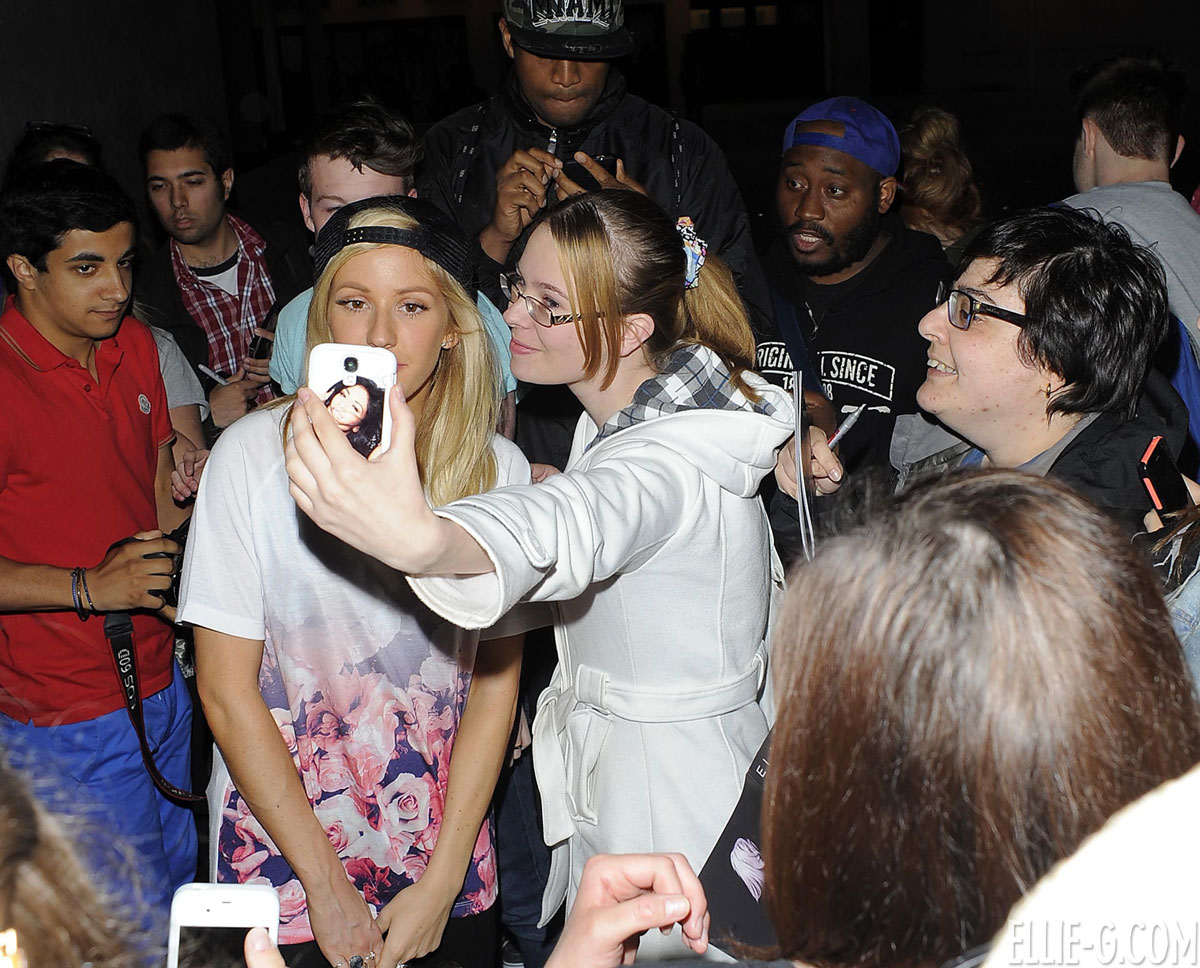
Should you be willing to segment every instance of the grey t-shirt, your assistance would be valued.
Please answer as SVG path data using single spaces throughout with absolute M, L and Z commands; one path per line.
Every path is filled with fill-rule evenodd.
M 209 407 L 205 393 L 191 366 L 172 336 L 163 329 L 149 325 L 158 350 L 160 369 L 166 393 L 169 408 L 195 404 L 199 406 L 202 421 L 208 417 Z
M 1183 196 L 1173 190 L 1168 182 L 1150 181 L 1123 183 L 1101 186 L 1065 199 L 1065 204 L 1077 209 L 1094 208 L 1106 220 L 1122 225 L 1135 241 L 1152 247 L 1165 268 L 1170 310 L 1186 327 L 1196 348 L 1200 353 L 1200 331 L 1196 328 L 1200 315 L 1200 217 Z

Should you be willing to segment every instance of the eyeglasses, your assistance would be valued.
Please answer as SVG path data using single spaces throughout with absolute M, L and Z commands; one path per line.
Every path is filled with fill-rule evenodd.
M 35 132 L 40 133 L 48 131 L 66 131 L 89 138 L 94 138 L 93 132 L 89 126 L 75 123 L 62 123 L 40 120 L 26 122 L 25 131 L 31 133 Z
M 1020 327 L 1024 326 L 1027 320 L 1025 315 L 1000 307 L 982 302 L 962 290 L 951 289 L 946 300 L 947 312 L 950 324 L 956 328 L 965 331 L 969 329 L 977 314 L 981 314 L 994 317 Z
M 582 319 L 582 314 L 554 314 L 545 303 L 525 292 L 523 287 L 524 281 L 518 273 L 500 273 L 500 284 L 502 292 L 511 305 L 519 299 L 523 300 L 528 313 L 535 323 L 544 327 L 550 327 Z

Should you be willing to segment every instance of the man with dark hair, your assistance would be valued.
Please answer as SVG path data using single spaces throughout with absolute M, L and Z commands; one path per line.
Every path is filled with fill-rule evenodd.
M 1095 209 L 1105 219 L 1122 225 L 1134 240 L 1151 246 L 1165 269 L 1171 313 L 1185 325 L 1195 346 L 1200 346 L 1200 218 L 1184 197 L 1171 189 L 1169 172 L 1185 146 L 1180 131 L 1188 85 L 1183 73 L 1155 58 L 1120 57 L 1089 69 L 1077 84 L 1077 135 L 1072 166 L 1077 194 L 1065 200 L 1070 207 Z
M 622 0 L 503 0 L 498 32 L 512 66 L 498 95 L 433 124 L 423 139 L 426 164 L 419 178 L 420 193 L 453 216 L 478 246 L 479 283 L 498 307 L 508 305 L 499 287 L 499 274 L 515 261 L 525 231 L 540 210 L 569 194 L 599 187 L 633 188 L 653 198 L 672 218 L 691 216 L 700 237 L 731 267 L 756 329 L 766 329 L 769 309 L 761 268 L 754 253 L 747 211 L 721 150 L 699 127 L 626 91 L 625 79 L 613 62 L 633 52 L 635 40 L 625 26 Z M 535 388 L 523 398 L 518 440 L 531 460 L 564 466 L 580 407 L 564 388 Z
M 899 417 L 890 454 L 902 484 L 921 474 L 989 463 L 1062 479 L 1136 533 L 1151 505 L 1136 466 L 1153 437 L 1162 435 L 1164 447 L 1177 458 L 1187 431 L 1187 409 L 1164 377 L 1149 366 L 1170 322 L 1162 267 L 1150 248 L 1133 242 L 1122 227 L 1061 206 L 1008 214 L 987 225 L 964 251 L 963 268 L 947 303 L 932 310 L 920 324 L 929 357 L 928 376 L 917 396 L 924 413 Z M 989 372 L 999 392 L 993 396 L 986 385 Z M 1005 372 L 1013 363 L 1020 375 Z
M 254 360 L 246 355 L 255 334 L 271 337 L 272 312 L 306 286 L 311 265 L 299 234 L 273 227 L 255 228 L 225 209 L 234 180 L 231 150 L 221 130 L 210 121 L 166 114 L 152 122 L 142 134 L 139 145 L 150 203 L 170 240 L 147 263 L 139 276 L 137 297 L 152 322 L 171 333 L 208 388 L 211 416 L 210 437 L 245 413 L 254 402 L 269 399 L 269 355 Z
M 370 98 L 349 103 L 320 120 L 304 151 L 299 170 L 300 208 L 307 227 L 316 235 L 336 210 L 348 204 L 369 198 L 390 195 L 416 195 L 414 170 L 422 152 L 409 122 L 403 116 Z M 307 317 L 313 289 L 309 288 L 290 301 L 281 311 L 268 373 L 286 393 L 293 393 L 304 381 Z M 501 429 L 512 436 L 512 398 L 516 383 L 509 370 L 509 330 L 499 312 L 482 293 L 476 300 L 503 371 L 507 421 Z
M 632 187 L 644 191 L 672 216 L 689 215 L 709 247 L 729 265 L 752 304 L 756 295 L 743 287 L 749 266 L 756 265 L 746 210 L 720 149 L 700 128 L 627 92 L 624 78 L 612 62 L 634 51 L 634 39 L 625 27 L 622 0 L 503 0 L 499 34 L 512 66 L 500 95 L 439 121 L 425 134 L 424 145 L 427 163 L 421 179 L 421 193 L 454 216 L 480 246 L 481 281 L 500 300 L 496 278 L 509 260 L 510 250 L 538 211 L 557 198 L 588 187 Z
M 854 97 L 836 97 L 813 105 L 796 116 L 786 129 L 777 192 L 778 217 L 783 236 L 763 262 L 771 285 L 778 330 L 758 343 L 759 371 L 775 382 L 789 387 L 794 370 L 811 363 L 840 420 L 864 404 L 866 411 L 842 444 L 842 461 L 850 470 L 887 465 L 888 449 L 896 414 L 916 412 L 915 394 L 925 375 L 925 342 L 917 332 L 917 322 L 935 304 L 949 269 L 935 237 L 907 229 L 898 219 L 884 219 L 896 198 L 899 139 L 890 121 L 874 107 Z
M 99 837 L 85 837 L 80 847 L 134 911 L 133 891 L 113 844 L 113 837 L 137 850 L 145 894 L 155 915 L 165 920 L 172 892 L 195 875 L 196 837 L 191 812 L 159 794 L 147 772 L 104 626 L 104 612 L 131 612 L 146 737 L 160 772 L 177 787 L 189 783 L 190 699 L 175 666 L 173 628 L 159 616 L 180 547 L 162 536 L 187 516 L 171 501 L 172 433 L 153 337 L 145 326 L 127 315 L 135 244 L 134 204 L 107 174 L 61 159 L 33 168 L 16 177 L 0 199 L 0 259 L 14 296 L 0 319 L 0 565 L 0 744 L 15 763 L 48 783 L 38 787 L 88 818 Z
M 60 158 L 67 158 L 92 167 L 100 167 L 102 148 L 87 125 L 39 121 L 26 123 L 25 132 L 13 148 L 8 160 L 5 172 L 6 183 L 26 169 L 42 162 Z

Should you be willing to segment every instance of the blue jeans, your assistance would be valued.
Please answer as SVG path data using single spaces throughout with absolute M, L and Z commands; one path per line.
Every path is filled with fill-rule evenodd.
M 0 741 L 13 767 L 25 773 L 41 802 L 54 812 L 79 817 L 85 825 L 75 838 L 83 857 L 109 891 L 145 921 L 148 928 L 165 927 L 174 889 L 195 879 L 197 840 L 192 811 L 165 798 L 155 787 L 142 760 L 138 739 L 124 707 L 92 720 L 54 726 L 34 726 L 0 714 Z M 186 789 L 190 783 L 191 704 L 181 672 L 176 668 L 170 686 L 142 700 L 147 738 L 160 772 L 172 783 Z

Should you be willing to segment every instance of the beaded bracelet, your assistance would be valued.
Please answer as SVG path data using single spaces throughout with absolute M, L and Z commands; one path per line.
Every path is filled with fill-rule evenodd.
M 72 569 L 71 573 L 73 602 L 75 611 L 81 622 L 87 621 L 88 616 L 82 604 L 80 590 L 80 581 L 82 569 L 77 567 Z
M 80 577 L 83 593 L 89 612 L 96 613 L 97 611 L 92 600 L 86 577 L 86 568 L 80 567 Z

